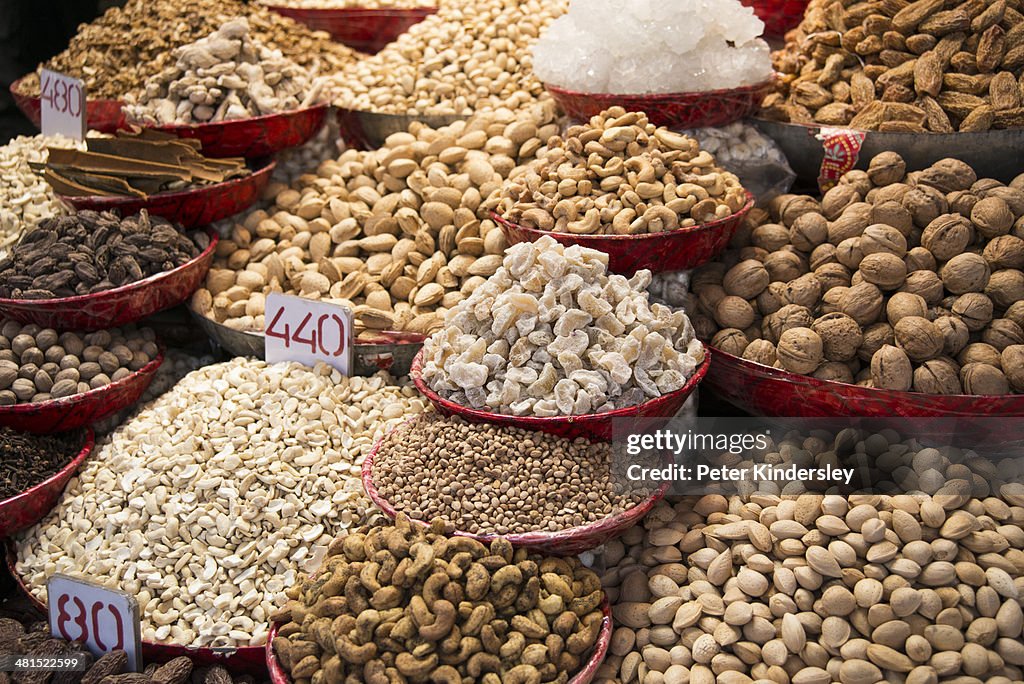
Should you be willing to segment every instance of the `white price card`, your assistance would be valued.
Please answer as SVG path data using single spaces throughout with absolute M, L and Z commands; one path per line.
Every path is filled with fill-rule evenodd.
M 52 637 L 84 643 L 93 655 L 98 656 L 113 650 L 123 649 L 128 655 L 128 666 L 131 671 L 141 671 L 141 648 L 140 615 L 138 603 L 134 597 L 120 591 L 108 589 L 87 581 L 55 573 L 47 582 L 48 612 L 49 623 Z
M 43 68 L 40 73 L 41 103 L 41 127 L 43 135 L 63 135 L 79 140 L 84 139 L 86 131 L 86 95 L 83 81 Z
M 351 374 L 353 351 L 353 315 L 351 310 L 342 306 L 295 296 L 273 293 L 267 296 L 265 306 L 265 358 L 268 363 L 287 362 L 297 362 L 312 366 L 319 362 L 324 362 L 336 368 L 344 375 Z

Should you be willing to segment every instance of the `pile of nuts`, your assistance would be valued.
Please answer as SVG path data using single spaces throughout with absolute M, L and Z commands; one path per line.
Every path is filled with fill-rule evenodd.
M 92 22 L 81 26 L 67 49 L 41 66 L 84 80 L 88 99 L 120 99 L 127 93 L 144 88 L 176 59 L 171 55 L 175 49 L 206 37 L 229 20 L 245 17 L 249 24 L 251 37 L 305 68 L 312 74 L 317 72 L 332 73 L 355 60 L 359 54 L 341 44 L 332 41 L 327 33 L 312 31 L 302 24 L 281 16 L 262 6 L 235 0 L 190 0 L 186 2 L 171 0 L 129 0 L 124 7 L 114 7 Z M 39 95 L 39 80 L 36 73 L 27 76 L 20 85 L 21 93 Z
M 0 148 L 0 257 L 19 240 L 23 232 L 43 219 L 66 213 L 65 207 L 55 195 L 47 182 L 30 167 L 30 163 L 45 163 L 49 147 L 85 149 L 84 143 L 62 136 L 40 136 L 19 136 Z
M 445 537 L 446 528 L 437 522 L 427 531 L 400 515 L 394 525 L 353 532 L 334 541 L 322 569 L 287 593 L 292 600 L 274 616 L 276 621 L 284 621 L 273 644 L 278 659 L 294 681 L 340 681 L 479 682 L 483 684 L 565 682 L 585 663 L 601 632 L 603 593 L 599 578 L 576 559 L 532 555 L 499 537 L 487 546 L 471 538 Z
M 392 386 L 384 373 L 370 378 L 347 378 L 322 363 L 314 370 L 298 364 L 268 364 L 242 358 L 196 370 L 111 435 L 70 484 L 57 508 L 19 539 L 17 571 L 38 598 L 45 600 L 46 578 L 56 571 L 84 577 L 133 594 L 140 603 L 143 640 L 184 645 L 222 647 L 257 646 L 266 642 L 269 614 L 284 602 L 282 592 L 320 564 L 332 538 L 344 529 L 366 522 L 368 503 L 361 489 L 360 463 L 383 432 L 424 409 L 413 388 Z
M 136 329 L 132 326 L 81 334 L 70 332 L 61 333 L 32 324 L 23 324 L 9 320 L 0 320 L 0 406 L 60 399 L 97 389 L 126 378 L 158 357 L 160 352 L 153 331 L 148 328 Z
M 501 268 L 446 316 L 444 328 L 426 340 L 423 349 L 423 381 L 440 395 L 458 404 L 505 414 L 544 416 L 593 414 L 633 406 L 682 388 L 704 358 L 704 351 L 684 311 L 649 302 L 650 271 L 641 270 L 631 278 L 606 274 L 608 255 L 578 246 L 564 247 L 548 235 L 533 243 L 520 243 L 508 249 Z
M 782 496 L 767 492 L 728 496 L 681 497 L 658 505 L 641 524 L 605 546 L 603 583 L 612 601 L 615 628 L 609 654 L 594 681 L 608 683 L 759 681 L 824 683 L 969 681 L 1008 684 L 1024 680 L 1024 613 L 1021 606 L 1024 576 L 1024 485 L 1008 484 L 990 490 L 984 478 L 962 479 L 974 452 L 922 447 L 876 434 L 865 438 L 855 449 L 870 460 L 887 459 L 918 475 L 926 493 Z M 794 458 L 826 454 L 835 447 L 817 435 L 784 446 Z M 944 493 L 924 483 L 946 480 Z
M 209 237 L 205 232 L 183 233 L 175 225 L 161 217 L 151 216 L 144 210 L 139 214 L 123 219 L 113 213 L 84 210 L 75 214 L 45 219 L 25 235 L 8 257 L 0 260 L 0 297 L 19 299 L 55 299 L 97 293 L 132 283 L 179 267 L 195 258 L 209 246 Z
M 427 17 L 375 55 L 347 66 L 333 80 L 334 103 L 345 109 L 405 115 L 470 115 L 476 111 L 511 105 L 512 100 L 532 100 L 544 95 L 544 88 L 533 72 L 530 47 L 547 25 L 567 8 L 568 0 L 451 0 L 442 3 L 438 13 Z
M 242 119 L 297 109 L 311 105 L 319 95 L 319 89 L 312 87 L 307 71 L 294 62 L 250 37 L 249 23 L 243 18 L 227 22 L 209 36 L 175 49 L 172 55 L 175 63 L 150 80 L 141 91 L 127 94 L 128 106 L 124 109 L 131 120 L 150 125 L 205 123 Z
M 618 514 L 642 501 L 646 492 L 623 493 L 611 477 L 612 447 L 608 443 L 571 440 L 540 432 L 466 422 L 457 417 L 448 418 L 429 412 L 410 425 L 385 437 L 374 459 L 374 483 L 383 499 L 399 511 L 418 521 L 443 520 L 457 529 L 474 534 L 516 534 L 535 531 L 558 531 L 590 524 Z
M 564 135 L 549 140 L 545 150 L 521 172 L 514 173 L 503 187 L 498 211 L 509 221 L 531 228 L 562 233 L 627 235 L 665 232 L 725 218 L 739 211 L 747 202 L 747 195 L 736 176 L 717 167 L 713 155 L 701 149 L 696 139 L 651 125 L 645 114 L 612 107 L 584 124 L 570 127 Z
M 552 103 L 528 105 L 518 112 L 507 109 L 490 111 L 437 130 L 413 123 L 409 132 L 391 135 L 381 149 L 369 152 L 350 150 L 304 177 L 292 188 L 278 186 L 271 209 L 252 212 L 231 229 L 229 239 L 221 240 L 205 285 L 193 296 L 193 309 L 233 329 L 263 331 L 266 296 L 273 291 L 348 305 L 354 309 L 358 330 L 393 330 L 427 334 L 441 326 L 444 312 L 465 298 L 500 266 L 506 242 L 501 230 L 490 217 L 502 183 L 515 168 L 534 158 L 544 141 L 558 132 Z
M 699 268 L 693 275 L 693 324 L 699 335 L 717 348 L 750 361 L 824 379 L 884 389 L 939 394 L 1001 395 L 1024 389 L 1024 213 L 1024 177 L 1006 186 L 991 179 L 978 179 L 971 167 L 955 159 L 945 159 L 922 171 L 907 173 L 903 159 L 888 151 L 873 158 L 867 171 L 851 171 L 819 202 L 807 196 L 782 195 L 770 203 L 772 223 L 761 213 L 733 239 L 735 248 L 718 261 Z
M 263 0 L 266 5 L 311 9 L 405 9 L 435 7 L 439 4 L 439 0 Z
M 0 427 L 0 497 L 0 501 L 16 496 L 49 478 L 68 465 L 81 450 L 84 444 L 84 433 L 80 431 L 53 435 L 33 435 L 17 432 L 7 427 Z M 0 367 L 0 373 L 6 372 L 6 367 Z
M 1024 126 L 1024 95 L 1018 81 L 1024 73 L 1024 16 L 1018 2 L 999 0 L 916 0 L 912 2 L 877 0 L 855 3 L 844 0 L 814 0 L 784 49 L 774 56 L 779 90 L 764 100 L 764 114 L 782 121 L 897 132 L 971 132 Z

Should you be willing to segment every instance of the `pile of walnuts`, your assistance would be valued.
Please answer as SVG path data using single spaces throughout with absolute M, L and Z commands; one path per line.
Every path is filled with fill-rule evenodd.
M 784 195 L 772 200 L 767 212 L 754 212 L 734 239 L 731 251 L 694 272 L 690 309 L 696 333 L 714 347 L 750 361 L 822 379 L 884 389 L 939 394 L 1003 395 L 1024 390 L 1024 175 L 1007 186 L 992 179 L 978 179 L 970 165 L 947 158 L 926 169 L 908 173 L 902 157 L 888 151 L 873 158 L 867 171 L 851 171 L 819 201 L 807 196 Z

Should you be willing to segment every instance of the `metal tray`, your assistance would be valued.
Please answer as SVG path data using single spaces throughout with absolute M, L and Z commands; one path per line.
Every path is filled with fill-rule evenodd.
M 342 136 L 348 144 L 369 150 L 381 148 L 387 137 L 395 133 L 406 132 L 413 122 L 420 122 L 432 128 L 437 129 L 467 118 L 459 115 L 400 115 L 343 109 L 339 109 L 337 115 Z

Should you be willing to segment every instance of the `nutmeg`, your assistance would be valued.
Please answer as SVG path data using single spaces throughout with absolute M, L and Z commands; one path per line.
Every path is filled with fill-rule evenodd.
M 808 309 L 799 305 L 789 304 L 782 307 L 775 313 L 765 318 L 762 327 L 764 337 L 773 343 L 777 343 L 784 332 L 790 329 L 804 327 L 809 328 L 815 320 Z
M 1013 225 L 1015 218 L 1006 202 L 998 197 L 988 196 L 976 203 L 970 215 L 977 232 L 983 237 L 989 239 L 1008 234 Z
M 850 317 L 841 313 L 831 313 L 817 319 L 812 326 L 812 330 L 818 334 L 822 341 L 823 347 L 823 354 L 826 360 L 844 362 L 854 359 L 863 341 L 863 335 L 861 327 Z
M 1000 396 L 1009 393 L 1009 383 L 1001 370 L 988 364 L 973 363 L 962 367 L 960 373 L 961 384 L 965 393 L 973 395 Z
M 1020 393 L 1024 393 L 1024 345 L 1013 345 L 1004 349 L 1001 355 L 1001 368 L 1009 383 L 1013 390 Z
M 922 362 L 938 357 L 942 352 L 944 341 L 944 337 L 937 327 L 930 321 L 922 317 L 910 316 L 901 319 L 898 323 L 893 326 L 897 345 L 915 362 Z
M 873 204 L 869 216 L 870 224 L 882 224 L 893 228 L 900 232 L 904 237 L 908 236 L 914 228 L 913 218 L 911 214 L 899 201 L 891 200 Z
M 868 177 L 875 186 L 886 186 L 903 181 L 906 171 L 906 163 L 898 153 L 886 151 L 877 155 L 870 161 L 867 172 Z
M 851 370 L 845 363 L 829 361 L 822 364 L 812 375 L 814 378 L 825 381 L 836 382 L 850 384 L 854 383 L 854 376 Z
M 1024 269 L 1024 240 L 1013 235 L 1003 235 L 991 240 L 984 248 L 983 255 L 993 271 L 1004 269 Z
M 962 366 L 970 364 L 986 364 L 1001 367 L 1001 354 L 999 350 L 987 343 L 978 342 L 967 345 L 956 357 L 957 362 Z
M 1003 269 L 992 273 L 984 292 L 990 297 L 997 308 L 1004 309 L 1019 301 L 1024 300 L 1024 273 L 1016 269 Z
M 936 395 L 953 395 L 962 393 L 962 388 L 959 377 L 958 369 L 954 363 L 948 359 L 942 358 L 928 361 L 917 367 L 914 371 L 914 379 L 912 389 L 917 392 Z
M 921 246 L 928 250 L 938 261 L 946 261 L 962 253 L 975 239 L 974 227 L 968 220 L 958 214 L 943 214 L 927 224 L 921 237 Z
M 926 318 L 928 317 L 928 306 L 924 298 L 916 294 L 905 292 L 897 292 L 891 296 L 886 305 L 886 317 L 891 325 L 895 325 L 903 318 L 911 316 Z
M 754 322 L 755 314 L 752 306 L 743 298 L 731 295 L 723 298 L 719 301 L 715 309 L 714 318 L 719 325 L 725 328 L 734 328 L 741 329 L 746 328 Z
M 992 300 L 987 295 L 977 292 L 970 292 L 959 297 L 955 300 L 951 308 L 952 313 L 960 317 L 971 332 L 977 332 L 981 330 L 992 320 L 994 308 Z
M 910 359 L 904 351 L 891 345 L 884 345 L 871 357 L 870 374 L 873 386 L 877 388 L 899 391 L 909 391 L 913 384 L 913 369 Z
M 823 215 L 815 213 L 808 213 L 799 217 L 792 225 L 789 230 L 789 240 L 792 245 L 805 252 L 809 252 L 826 241 L 828 237 L 828 221 Z
M 1024 331 L 1018 324 L 1011 320 L 1003 318 L 993 320 L 984 330 L 982 334 L 982 341 L 1001 351 L 1007 347 L 1020 344 L 1024 344 Z
M 944 315 L 937 318 L 933 321 L 936 326 L 944 337 L 943 354 L 951 357 L 955 356 L 968 344 L 970 337 L 970 331 L 961 318 L 951 315 Z
M 795 373 L 806 374 L 813 373 L 823 361 L 823 342 L 819 335 L 809 328 L 801 327 L 789 329 L 782 333 L 777 348 L 778 360 L 784 369 Z
M 725 292 L 729 295 L 734 295 L 747 300 L 755 298 L 767 287 L 770 281 L 769 274 L 761 262 L 754 260 L 744 260 L 734 266 L 726 272 L 721 282 Z
M 945 295 L 944 285 L 938 274 L 930 270 L 919 270 L 909 273 L 900 291 L 907 292 L 921 296 L 929 306 L 936 306 L 942 301 Z
M 822 285 L 813 274 L 805 274 L 786 284 L 786 288 L 783 292 L 782 299 L 785 304 L 795 304 L 806 308 L 810 310 L 816 308 L 820 300 L 822 292 Z
M 991 274 L 988 264 L 981 255 L 971 253 L 964 253 L 951 258 L 941 269 L 940 276 L 947 291 L 958 295 L 970 292 L 982 292 L 987 285 Z
M 880 252 L 866 255 L 860 262 L 859 270 L 865 281 L 875 285 L 884 290 L 895 290 L 902 286 L 906 279 L 906 265 L 901 257 L 887 252 Z
M 742 356 L 750 342 L 743 331 L 733 328 L 727 328 L 718 332 L 711 340 L 711 344 L 714 348 L 735 356 Z
M 918 270 L 933 271 L 937 271 L 937 263 L 934 256 L 926 248 L 918 246 L 909 250 L 904 257 L 904 262 L 907 268 L 908 274 Z

